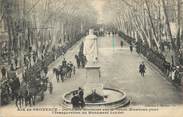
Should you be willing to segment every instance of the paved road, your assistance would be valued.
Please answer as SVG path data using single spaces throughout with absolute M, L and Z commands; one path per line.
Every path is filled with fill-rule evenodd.
M 136 52 L 131 53 L 127 44 L 125 42 L 123 48 L 120 47 L 120 42 L 121 38 L 114 36 L 115 48 L 112 47 L 112 37 L 101 37 L 99 40 L 99 47 L 100 45 L 99 54 L 99 59 L 101 66 L 101 72 L 102 78 L 101 78 L 103 82 L 105 87 L 109 87 L 124 90 L 132 101 L 131 105 L 144 105 L 148 106 L 159 105 L 172 105 L 183 104 L 183 92 L 175 87 L 170 83 L 155 69 L 151 66 L 145 61 L 147 67 L 147 71 L 144 78 L 139 75 L 138 70 L 138 66 L 144 59 L 138 55 L 137 56 Z M 54 86 L 53 93 L 51 96 L 47 91 L 44 101 L 38 102 L 36 106 L 43 106 L 50 105 L 55 106 L 62 105 L 63 100 L 62 98 L 63 94 L 71 90 L 76 89 L 80 86 L 83 86 L 85 83 L 85 69 L 76 69 L 76 75 L 72 78 L 67 80 L 63 83 L 59 82 L 58 84 L 56 81 L 55 76 L 52 72 L 52 69 L 60 64 L 61 64 L 63 57 L 61 57 L 58 59 L 49 66 L 49 70 L 48 75 L 52 81 Z M 80 41 L 68 51 L 65 57 L 68 61 L 71 61 L 75 63 L 74 55 L 79 51 L 79 46 L 81 42 Z M 4 108 L 9 107 L 16 107 L 12 104 L 4 107 Z
M 121 38 L 117 37 L 111 38 L 113 37 L 102 37 L 99 41 L 99 59 L 101 66 L 102 81 L 103 81 L 105 87 L 115 88 L 124 90 L 127 94 L 132 100 L 132 105 L 175 105 L 183 103 L 183 95 L 182 91 L 173 86 L 159 73 L 159 71 L 145 62 L 147 66 L 147 71 L 144 78 L 140 76 L 138 70 L 138 66 L 144 59 L 137 54 L 135 52 L 131 53 L 127 44 L 125 43 L 123 48 L 120 47 L 120 42 Z M 70 79 L 63 83 L 56 83 L 56 80 L 54 80 L 54 95 L 48 95 L 44 101 L 38 104 L 44 105 L 46 104 L 49 105 L 55 105 L 62 104 L 62 95 L 66 92 L 71 90 L 75 88 L 76 90 L 79 86 L 83 86 L 85 82 L 85 69 L 78 69 L 75 78 Z M 67 59 L 75 62 L 74 56 L 78 51 L 78 44 L 70 50 L 66 56 Z M 51 66 L 57 65 L 62 62 L 59 58 L 57 63 Z M 112 42 L 114 38 L 115 48 L 112 47 Z M 50 71 L 50 76 L 54 77 Z
M 109 45 L 108 48 L 105 46 L 101 49 L 100 53 L 101 57 L 100 56 L 103 80 L 105 86 L 109 87 L 118 88 L 124 90 L 127 94 L 132 100 L 132 105 L 147 105 L 145 106 L 152 105 L 173 105 L 182 104 L 183 102 L 183 92 L 175 87 L 162 76 L 157 69 L 156 69 L 148 64 L 147 65 L 147 61 L 146 61 L 135 52 L 131 53 L 127 44 L 121 49 L 120 48 L 118 44 L 115 49 L 110 48 L 110 41 L 106 41 L 105 40 L 101 43 L 104 45 Z M 144 60 L 147 67 L 147 70 L 144 78 L 140 76 L 139 71 L 138 73 L 138 68 L 139 64 Z M 119 43 L 120 38 L 117 38 L 118 42 Z M 104 44 L 105 42 L 107 43 L 108 42 L 108 44 Z

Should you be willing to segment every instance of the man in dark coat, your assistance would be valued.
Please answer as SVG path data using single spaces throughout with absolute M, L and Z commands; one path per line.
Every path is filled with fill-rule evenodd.
M 60 66 L 60 71 L 59 69 L 60 74 L 59 72 L 61 80 L 63 83 L 64 81 L 64 75 L 63 66 Z
M 73 65 L 74 64 L 70 61 L 68 65 L 70 67 L 71 73 L 72 71 Z
M 15 70 L 13 64 L 14 63 L 11 63 L 10 68 L 11 71 L 14 71 Z
M 171 69 L 171 66 L 169 62 L 165 61 L 164 60 L 163 66 L 164 64 L 164 72 L 165 72 L 168 77 Z
M 37 52 L 33 51 L 33 60 L 35 64 L 36 62 L 36 53 Z
M 80 60 L 78 56 L 79 55 L 75 55 L 76 63 L 77 63 L 77 67 L 80 68 Z
M 79 92 L 80 103 L 80 107 L 83 108 L 85 105 L 84 98 L 84 94 L 83 89 L 79 87 L 78 93 Z
M 145 74 L 146 67 L 143 61 L 139 66 L 139 72 L 142 74 L 140 75 L 144 77 L 144 72 Z
M 130 51 L 133 52 L 133 46 L 134 45 L 130 44 Z
M 2 75 L 2 79 L 6 77 L 6 70 L 4 66 L 1 70 Z
M 43 68 L 45 74 L 49 73 L 48 72 L 48 68 L 49 67 L 45 66 Z
M 17 68 L 18 64 L 18 60 L 16 56 L 14 59 L 15 63 L 15 67 Z
M 123 47 L 123 41 L 120 42 L 121 47 Z
M 77 96 L 76 92 L 73 92 L 73 96 L 71 100 L 71 103 L 73 107 L 73 109 L 79 109 L 80 105 L 79 103 L 80 101 L 79 96 Z
M 86 67 L 85 66 L 85 56 L 83 55 L 81 55 L 81 60 L 82 68 Z
M 62 62 L 62 66 L 64 66 L 65 67 L 67 63 L 67 60 L 66 62 L 65 57 Z
M 19 89 L 20 87 L 20 81 L 18 77 L 16 77 L 15 80 L 16 88 Z

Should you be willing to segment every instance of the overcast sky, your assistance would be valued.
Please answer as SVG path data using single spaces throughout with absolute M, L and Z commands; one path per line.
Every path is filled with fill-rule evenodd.
M 105 0 L 94 0 L 92 4 L 96 10 L 98 14 L 98 23 L 102 23 L 103 21 L 103 15 L 102 10 L 105 3 L 106 3 Z

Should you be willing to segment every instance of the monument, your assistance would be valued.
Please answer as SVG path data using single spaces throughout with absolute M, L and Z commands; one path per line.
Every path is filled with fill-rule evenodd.
M 85 67 L 86 71 L 86 83 L 84 87 L 84 91 L 85 91 L 84 95 L 86 103 L 87 102 L 94 103 L 103 101 L 104 97 L 103 89 L 103 85 L 100 78 L 100 67 L 98 63 L 98 43 L 97 36 L 92 32 L 94 32 L 91 28 L 89 31 L 89 35 L 87 36 L 86 37 L 84 41 L 84 48 L 83 52 L 87 59 L 87 63 Z
M 84 86 L 83 85 L 84 93 L 85 108 L 98 107 L 100 106 L 100 108 L 110 108 L 110 109 L 114 108 L 118 108 L 126 106 L 130 103 L 130 101 L 127 97 L 125 92 L 122 91 L 117 89 L 109 88 L 104 87 L 102 82 L 101 79 L 100 67 L 99 63 L 98 46 L 98 40 L 97 36 L 92 33 L 94 32 L 91 28 L 89 31 L 89 35 L 85 37 L 84 43 L 84 47 L 83 53 L 86 57 L 87 59 L 87 63 L 85 67 L 86 73 L 86 82 Z M 64 108 L 68 108 L 72 107 L 71 101 L 73 92 L 77 92 L 77 89 L 74 89 L 70 91 L 65 93 L 63 96 L 63 101 L 64 99 L 63 106 Z
M 84 44 L 84 48 L 83 52 L 87 59 L 88 63 L 86 64 L 92 64 L 97 62 L 98 58 L 98 44 L 97 37 L 98 36 L 94 35 L 94 33 L 93 29 L 90 29 L 89 31 L 89 35 L 85 37 Z

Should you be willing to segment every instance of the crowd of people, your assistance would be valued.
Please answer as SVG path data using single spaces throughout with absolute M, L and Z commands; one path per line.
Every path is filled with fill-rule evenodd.
M 5 67 L 4 66 L 1 70 L 1 72 L 2 78 L 0 84 L 1 82 L 0 86 L 1 90 L 0 94 L 1 92 L 1 96 L 0 98 L 1 98 L 0 102 L 1 100 L 0 104 L 3 105 L 7 104 L 10 102 L 8 101 L 14 100 L 16 99 L 16 95 L 18 90 L 19 90 L 20 86 L 20 81 L 16 73 L 17 72 L 11 71 L 7 71 Z
M 122 33 L 119 33 L 119 35 L 129 43 L 130 50 L 132 53 L 133 49 L 133 43 L 134 43 L 136 48 L 136 52 L 139 54 L 141 54 L 147 58 L 148 60 L 149 61 L 156 65 L 168 78 L 174 82 L 178 83 L 179 85 L 181 82 L 181 80 L 183 76 L 182 71 L 183 73 L 182 64 L 183 59 L 181 52 L 180 53 L 179 59 L 180 65 L 176 66 L 175 66 L 172 61 L 172 64 L 166 60 L 166 58 L 163 54 L 156 50 L 148 47 L 146 44 L 145 46 L 141 40 L 138 40 L 135 44 L 135 39 L 132 38 Z M 140 72 L 142 76 L 144 76 L 145 70 L 142 64 L 140 64 L 139 67 L 139 72 Z M 161 48 L 161 51 L 164 51 L 164 46 L 168 46 L 167 47 L 170 52 L 170 43 L 164 43 Z
M 164 55 L 158 52 L 146 47 L 145 45 L 139 45 L 141 46 L 136 48 L 141 50 L 139 51 L 140 50 L 136 50 L 138 51 L 144 55 L 148 60 L 154 64 L 169 78 L 173 81 L 179 84 L 181 83 L 181 71 L 183 71 L 181 68 L 181 65 L 177 66 L 174 65 L 167 61 Z
M 46 86 L 47 89 L 48 87 L 51 94 L 53 89 L 53 85 L 51 81 L 49 81 L 48 83 L 46 75 L 48 71 L 48 67 L 47 66 L 59 57 L 64 55 L 68 49 L 85 35 L 85 33 L 80 33 L 79 35 L 78 33 L 74 40 L 69 42 L 65 42 L 63 45 L 56 48 L 54 47 L 50 48 L 50 45 L 40 45 L 42 46 L 38 48 L 30 47 L 34 45 L 25 45 L 24 51 L 19 56 L 18 51 L 14 50 L 9 51 L 7 47 L 9 46 L 5 46 L 5 48 L 1 48 L 0 55 L 1 66 L 0 87 L 0 91 L 1 95 L 0 100 L 0 105 L 4 105 L 9 103 L 11 102 L 10 98 L 14 98 L 19 96 L 19 98 L 22 98 L 23 96 L 15 94 L 15 93 L 19 92 L 19 94 L 21 94 L 25 97 L 26 93 L 26 92 L 22 91 L 25 93 L 24 95 L 22 92 L 16 91 L 16 89 L 20 89 L 23 87 L 23 89 L 28 89 L 26 88 L 21 85 L 26 83 L 26 87 L 31 90 L 36 93 L 40 93 L 41 92 L 37 90 L 44 88 Z M 75 73 L 75 67 L 71 62 L 67 62 L 63 61 L 62 68 L 60 68 L 63 72 L 65 68 L 66 69 L 68 77 L 71 75 L 69 71 L 71 71 L 74 75 Z M 34 84 L 32 85 L 38 84 L 39 87 L 33 88 L 34 86 L 30 89 L 30 85 L 30 84 Z M 21 79 L 17 77 L 20 73 L 22 74 L 22 78 Z M 12 72 L 18 75 L 15 76 L 11 76 Z M 46 81 L 45 86 L 43 80 Z M 44 79 L 41 78 L 45 75 Z M 41 85 L 44 85 L 43 87 Z M 37 83 L 32 83 L 35 82 Z
M 17 98 L 16 104 L 17 105 L 20 100 L 20 97 L 25 97 L 26 99 L 25 93 L 23 94 L 21 93 L 23 92 L 27 92 L 25 91 L 20 92 L 21 87 L 23 81 L 28 86 L 27 90 L 34 92 L 32 93 L 39 96 L 42 91 L 42 98 L 44 98 L 44 94 L 43 94 L 45 89 L 49 88 L 49 92 L 52 93 L 53 87 L 51 81 L 48 81 L 47 75 L 46 75 L 48 71 L 48 67 L 47 66 L 57 58 L 63 54 L 63 52 L 64 54 L 69 47 L 69 45 L 64 46 L 66 47 L 61 47 L 57 49 L 53 49 L 50 51 L 42 51 L 41 57 L 39 56 L 37 52 L 31 49 L 29 51 L 27 55 L 24 55 L 23 63 L 24 63 L 22 68 L 19 70 L 18 67 L 20 67 L 20 61 L 17 60 L 19 59 L 13 59 L 9 67 L 2 67 L 1 72 L 2 76 L 1 77 L 1 88 L 0 86 L 1 92 L 1 102 L 0 104 L 5 105 L 11 102 L 11 96 L 13 99 Z M 16 74 L 20 72 L 17 71 L 22 71 L 22 78 L 21 83 L 17 83 L 18 82 L 17 79 L 20 80 L 20 79 L 15 76 L 12 76 L 11 74 L 12 72 Z M 30 85 L 31 84 L 35 85 L 37 83 L 31 83 L 35 81 L 40 85 L 37 85 L 35 89 L 33 87 L 35 86 L 30 87 Z M 75 72 L 74 66 L 72 70 L 74 74 Z M 18 95 L 18 93 L 23 95 L 23 96 Z M 73 65 L 70 63 L 69 63 L 69 66 Z M 43 84 L 43 81 L 47 81 L 45 82 Z M 68 64 L 66 65 L 67 67 L 68 65 Z M 15 88 L 10 88 L 13 87 Z M 16 85 L 16 89 L 15 87 Z

